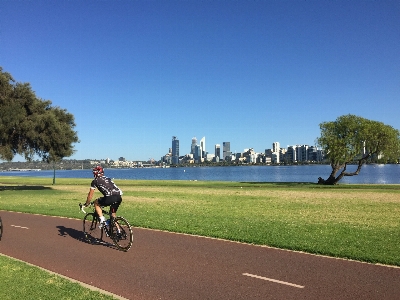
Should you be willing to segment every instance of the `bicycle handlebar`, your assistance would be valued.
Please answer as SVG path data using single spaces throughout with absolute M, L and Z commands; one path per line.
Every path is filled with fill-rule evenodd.
M 84 207 L 86 207 L 84 204 L 80 203 L 79 204 L 80 210 L 84 213 L 86 214 L 86 210 L 85 212 Z M 91 203 L 88 205 L 88 207 L 93 206 L 93 202 L 89 202 Z

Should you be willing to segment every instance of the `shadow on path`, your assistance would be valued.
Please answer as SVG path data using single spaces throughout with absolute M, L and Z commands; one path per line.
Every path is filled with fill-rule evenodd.
M 83 232 L 75 229 L 74 228 L 70 228 L 63 226 L 59 225 L 61 226 L 56 226 L 59 232 L 59 236 L 65 237 L 69 236 L 81 242 L 94 245 L 101 245 L 110 248 L 119 250 L 118 249 L 113 243 L 111 243 L 107 242 L 103 240 L 97 240 L 97 242 L 93 243 L 92 243 L 86 239 Z

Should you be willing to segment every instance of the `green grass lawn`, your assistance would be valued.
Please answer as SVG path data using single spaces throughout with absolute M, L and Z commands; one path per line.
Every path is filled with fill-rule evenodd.
M 100 293 L 100 292 L 91 290 L 69 280 L 42 270 L 41 269 L 13 259 L 0 255 L 0 299 L 5 300 L 47 299 L 55 299 L 86 300 L 90 299 L 97 300 L 115 299 L 114 297 Z

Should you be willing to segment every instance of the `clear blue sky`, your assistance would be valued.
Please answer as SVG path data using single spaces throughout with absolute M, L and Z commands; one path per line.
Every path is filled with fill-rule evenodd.
M 400 128 L 400 1 L 244 1 L 176 1 L 172 0 L 136 1 L 67 0 L 53 1 L 16 1 L 0 0 L 0 65 L 19 82 L 29 82 L 39 98 L 52 100 L 53 105 L 64 108 L 74 115 L 80 143 L 75 145 L 76 152 L 72 158 L 106 158 L 117 159 L 122 156 L 129 160 L 160 159 L 171 146 L 172 136 L 177 136 L 180 141 L 180 155 L 190 153 L 191 137 L 206 138 L 206 151 L 213 153 L 214 145 L 229 141 L 232 151 L 242 152 L 247 147 L 261 153 L 277 141 L 283 146 L 299 144 L 313 145 L 320 133 L 319 124 L 350 113 Z

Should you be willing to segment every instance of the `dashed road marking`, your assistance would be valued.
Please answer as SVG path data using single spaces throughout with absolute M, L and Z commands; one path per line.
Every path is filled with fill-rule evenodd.
M 243 273 L 242 275 L 255 278 L 264 280 L 269 281 L 276 283 L 282 284 L 298 288 L 303 288 L 306 286 L 303 286 L 291 283 L 278 280 L 269 278 L 256 275 L 247 273 Z
M 27 229 L 28 229 L 30 228 L 16 225 L 10 225 L 10 226 L 18 228 Z

